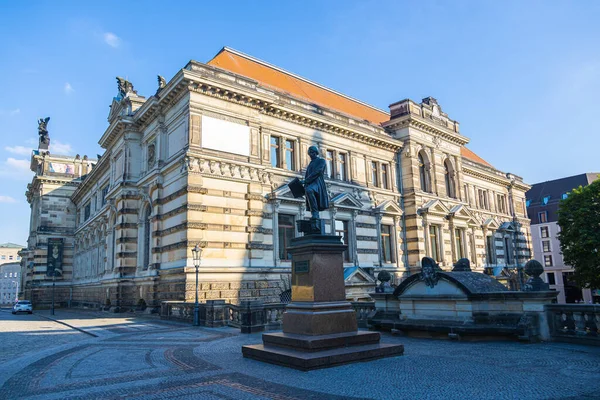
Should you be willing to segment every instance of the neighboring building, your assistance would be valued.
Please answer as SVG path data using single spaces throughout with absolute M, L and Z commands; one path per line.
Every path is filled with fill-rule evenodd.
M 571 278 L 574 272 L 571 266 L 565 265 L 560 248 L 560 244 L 557 234 L 561 231 L 557 223 L 558 217 L 559 202 L 568 196 L 569 192 L 580 186 L 586 186 L 598 178 L 600 173 L 586 173 L 569 177 L 534 184 L 526 194 L 527 210 L 531 223 L 532 245 L 535 259 L 543 265 L 545 270 L 545 279 L 552 289 L 560 292 L 557 299 L 559 303 L 573 303 L 583 301 L 587 304 L 591 301 L 600 301 L 600 293 L 586 289 L 581 290 L 573 283 Z
M 21 279 L 21 268 L 19 263 L 15 262 L 0 265 L 0 305 L 10 305 L 14 304 L 18 297 L 18 293 L 20 289 Z
M 62 274 L 56 278 L 62 300 L 78 304 L 106 304 L 128 308 L 142 299 L 154 308 L 163 300 L 194 299 L 195 271 L 191 249 L 198 243 L 203 249 L 200 270 L 200 298 L 232 301 L 257 298 L 276 303 L 289 294 L 291 261 L 285 247 L 296 234 L 295 220 L 307 216 L 305 202 L 292 196 L 286 184 L 294 177 L 302 177 L 309 160 L 306 149 L 316 144 L 327 163 L 331 209 L 321 213 L 327 232 L 340 234 L 349 247 L 344 256 L 349 299 L 360 300 L 375 283 L 373 278 L 381 269 L 391 272 L 394 284 L 418 270 L 422 256 L 434 256 L 447 271 L 460 257 L 469 257 L 475 270 L 499 273 L 505 267 L 514 268 L 529 259 L 529 221 L 525 215 L 524 192 L 530 188 L 517 176 L 500 172 L 465 147 L 469 140 L 459 132 L 459 124 L 444 113 L 435 99 L 428 97 L 419 104 L 408 99 L 391 105 L 388 113 L 236 51 L 225 48 L 206 64 L 191 61 L 168 82 L 160 77 L 157 92 L 148 98 L 138 95 L 131 83 L 118 77 L 119 94 L 112 100 L 107 128 L 98 142 L 106 150 L 98 161 L 49 155 L 44 144 L 32 157 L 33 182 L 28 187 L 28 198 L 32 206 L 31 235 L 28 244 L 26 295 L 37 301 L 47 300 L 52 277 L 47 274 L 46 260 L 58 263 Z M 49 140 L 44 126 L 40 125 L 41 143 Z M 52 239 L 63 239 L 62 243 L 47 243 Z
M 0 264 L 19 262 L 21 260 L 21 256 L 18 254 L 21 249 L 25 247 L 17 244 L 11 243 L 4 243 L 0 245 Z

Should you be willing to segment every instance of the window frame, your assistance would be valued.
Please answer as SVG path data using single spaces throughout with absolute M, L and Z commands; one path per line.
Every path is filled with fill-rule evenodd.
M 348 181 L 347 166 L 347 153 L 341 152 L 336 152 L 335 158 L 336 162 L 335 161 L 336 167 L 336 178 L 342 181 Z
M 552 254 L 546 254 L 543 256 L 544 260 L 544 267 L 553 267 L 553 259 Z
M 540 228 L 540 237 L 543 238 L 548 238 L 550 237 L 549 232 L 549 227 L 547 226 L 543 226 L 541 227 Z M 545 231 L 545 235 L 544 233 Z
M 280 261 L 286 262 L 291 261 L 291 255 L 286 250 L 289 245 L 287 242 L 295 237 L 295 227 L 296 215 L 283 213 L 278 213 L 277 218 L 278 238 L 277 236 L 278 244 L 278 253 L 277 255 Z M 282 217 L 291 217 L 291 225 L 282 225 L 281 220 Z M 282 234 L 282 227 L 287 234 L 291 230 L 291 238 L 286 234 Z M 281 239 L 283 238 L 283 244 Z M 281 258 L 283 254 L 284 258 Z
M 387 163 L 382 163 L 381 166 L 381 188 L 384 189 L 389 190 L 389 182 L 388 184 L 389 176 L 389 169 L 390 169 Z
M 295 157 L 296 159 L 295 152 L 295 140 L 287 139 L 285 139 L 285 167 L 287 170 L 294 171 L 296 170 L 295 163 Z M 288 155 L 289 157 L 289 164 L 288 161 Z M 287 146 L 290 145 L 290 147 Z
M 380 226 L 381 248 L 381 255 L 383 263 L 396 263 L 395 254 L 394 242 L 392 239 L 394 236 L 394 227 L 391 225 L 382 223 Z M 389 259 L 386 258 L 386 248 L 389 248 Z M 388 231 L 384 233 L 384 226 Z M 388 242 L 386 247 L 386 241 Z
M 271 135 L 270 138 L 270 150 L 271 166 L 275 168 L 281 168 L 281 157 L 280 153 L 281 145 L 281 137 Z M 273 159 L 274 154 L 275 155 L 275 159 Z
M 551 248 L 551 241 L 549 240 L 543 240 L 541 241 L 542 247 L 542 252 L 546 253 L 552 251 Z
M 379 173 L 378 162 L 376 161 L 371 161 L 371 182 L 372 186 L 377 187 L 379 187 Z
M 434 261 L 438 262 L 442 261 L 438 258 L 441 256 L 440 240 L 440 236 L 439 234 L 440 230 L 438 225 L 429 225 L 428 239 L 429 243 L 429 250 L 430 256 Z
M 338 236 L 342 236 L 342 241 L 347 247 L 343 254 L 343 261 L 348 263 L 352 262 L 350 248 L 350 239 L 349 237 L 350 233 L 350 229 L 349 220 L 341 219 L 335 219 L 333 226 L 333 230 L 336 235 L 340 232 L 346 233 Z M 340 230 L 337 225 L 338 223 L 342 223 L 342 229 Z

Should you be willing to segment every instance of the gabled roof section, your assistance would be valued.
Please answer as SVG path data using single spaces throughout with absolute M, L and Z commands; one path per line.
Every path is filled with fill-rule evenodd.
M 336 110 L 354 117 L 365 120 L 378 125 L 390 119 L 389 113 L 340 93 L 294 74 L 245 54 L 229 48 L 225 47 L 206 64 L 251 78 L 266 86 L 289 93 L 291 95 L 324 107 Z
M 493 168 L 493 166 L 477 155 L 469 149 L 463 146 L 461 148 L 461 155 L 462 157 L 474 162 Z

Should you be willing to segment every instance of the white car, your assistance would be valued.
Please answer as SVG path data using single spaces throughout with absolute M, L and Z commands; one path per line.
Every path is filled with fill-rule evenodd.
M 13 307 L 12 314 L 16 314 L 18 312 L 27 312 L 28 314 L 32 314 L 32 305 L 30 301 L 26 300 L 18 300 Z

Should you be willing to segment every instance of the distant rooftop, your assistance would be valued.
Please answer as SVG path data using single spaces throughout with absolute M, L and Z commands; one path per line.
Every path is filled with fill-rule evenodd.
M 10 248 L 21 249 L 26 247 L 26 246 L 13 243 L 8 242 L 6 243 L 0 244 L 0 248 Z

